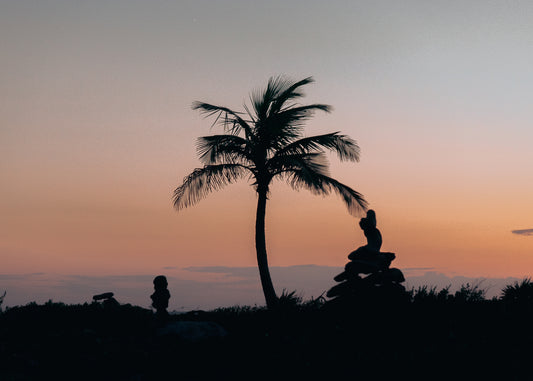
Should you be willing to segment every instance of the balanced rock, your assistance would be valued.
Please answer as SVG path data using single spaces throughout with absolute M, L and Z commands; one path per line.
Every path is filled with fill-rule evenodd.
M 107 293 L 98 294 L 93 296 L 93 301 L 96 302 L 101 301 L 103 306 L 107 308 L 114 308 L 119 306 L 121 304 L 113 297 L 115 293 L 111 292 L 105 292 Z
M 378 290 L 383 293 L 389 290 L 395 292 L 405 292 L 405 288 L 400 283 L 406 281 L 400 269 L 394 268 L 390 268 L 391 263 L 396 257 L 395 253 L 387 252 L 380 252 L 382 241 L 382 236 L 376 226 L 377 222 L 374 210 L 368 210 L 366 218 L 362 218 L 359 224 L 363 230 L 367 241 L 367 245 L 359 247 L 348 255 L 349 262 L 347 263 L 343 272 L 334 277 L 334 280 L 339 283 L 331 288 L 327 293 L 327 297 L 337 299 L 352 299 L 359 296 L 380 294 L 374 291 Z
M 96 301 L 98 301 L 112 298 L 114 295 L 114 293 L 112 292 L 105 292 L 107 293 L 98 294 L 93 296 L 93 300 Z

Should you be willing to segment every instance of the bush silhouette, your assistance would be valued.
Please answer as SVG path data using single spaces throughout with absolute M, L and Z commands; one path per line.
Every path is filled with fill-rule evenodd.
M 531 278 L 526 278 L 521 281 L 517 281 L 510 285 L 508 285 L 502 290 L 502 294 L 501 299 L 507 302 L 512 302 L 522 304 L 529 304 L 533 303 L 533 283 Z
M 6 291 L 4 291 L 4 293 L 0 298 L 0 312 L 2 311 L 2 307 L 1 309 L 3 303 L 4 297 L 5 299 Z
M 410 299 L 413 303 L 418 304 L 429 304 L 444 303 L 448 301 L 450 296 L 449 290 L 450 286 L 444 288 L 437 292 L 436 286 L 430 286 L 424 285 L 417 288 L 419 289 L 413 289 L 409 291 Z
M 454 300 L 461 302 L 480 302 L 485 300 L 486 291 L 483 289 L 481 289 L 479 284 L 473 285 L 466 283 L 466 285 L 462 285 L 460 289 L 454 295 Z
M 222 326 L 229 333 L 224 339 L 191 344 L 177 338 L 159 337 L 154 323 L 156 319 L 151 310 L 129 305 L 107 308 L 101 303 L 70 305 L 50 301 L 41 305 L 35 303 L 7 308 L 0 316 L 0 379 L 70 379 L 91 380 L 168 378 L 178 374 L 183 379 L 331 379 L 433 379 L 528 379 L 519 377 L 525 371 L 530 371 L 530 344 L 533 340 L 533 309 L 511 308 L 517 305 L 531 305 L 532 283 L 529 278 L 503 288 L 501 298 L 486 300 L 484 292 L 478 285 L 465 284 L 457 292 L 451 293 L 448 286 L 439 291 L 436 287 L 423 286 L 409 291 L 410 298 L 407 303 L 373 304 L 370 309 L 364 303 L 354 305 L 352 309 L 330 309 L 320 298 L 305 300 L 295 291 L 283 291 L 282 296 L 286 309 L 270 309 L 263 307 L 237 306 L 169 315 L 170 321 L 212 321 Z

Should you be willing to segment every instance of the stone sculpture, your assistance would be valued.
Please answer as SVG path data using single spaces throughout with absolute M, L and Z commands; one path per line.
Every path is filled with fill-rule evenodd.
M 168 314 L 167 310 L 168 306 L 168 302 L 170 297 L 170 294 L 167 288 L 168 284 L 166 277 L 162 275 L 155 277 L 153 281 L 155 292 L 150 296 L 152 300 L 152 305 L 156 310 L 156 315 L 161 316 L 167 316 Z
M 338 284 L 331 288 L 327 293 L 327 297 L 334 298 L 330 301 L 352 301 L 356 299 L 363 299 L 366 297 L 374 298 L 378 295 L 392 295 L 405 294 L 405 288 L 401 283 L 405 281 L 403 274 L 398 268 L 390 268 L 391 263 L 396 257 L 394 253 L 388 252 L 381 252 L 382 238 L 380 231 L 377 228 L 377 221 L 375 211 L 369 210 L 366 217 L 360 220 L 359 225 L 363 231 L 367 241 L 366 245 L 360 247 L 348 255 L 349 262 L 345 265 L 345 271 L 337 275 L 334 279 Z

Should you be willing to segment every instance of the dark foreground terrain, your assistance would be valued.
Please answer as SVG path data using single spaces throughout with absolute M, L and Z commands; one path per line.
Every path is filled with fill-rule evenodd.
M 157 320 L 152 311 L 129 305 L 107 306 L 97 303 L 78 305 L 65 305 L 61 303 L 32 304 L 10 308 L 0 314 L 0 380 L 41 380 L 45 379 L 96 380 L 224 380 L 236 379 L 305 380 L 313 379 L 336 380 L 412 380 L 416 379 L 523 380 L 533 379 L 533 305 L 528 298 L 514 298 L 486 300 L 480 294 L 467 289 L 463 294 L 450 295 L 443 291 L 420 289 L 406 299 L 365 301 L 347 306 L 325 304 L 319 300 L 303 303 L 297 298 L 286 298 L 285 303 L 273 312 L 262 308 L 238 307 L 170 315 L 169 322 L 214 322 L 224 329 L 225 335 L 190 338 L 161 331 L 162 322 Z

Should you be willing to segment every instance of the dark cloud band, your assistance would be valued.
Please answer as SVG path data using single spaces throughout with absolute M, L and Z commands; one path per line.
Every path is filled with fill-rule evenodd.
M 526 236 L 533 236 L 533 229 L 522 229 L 520 230 L 513 230 L 512 233 L 514 234 Z

